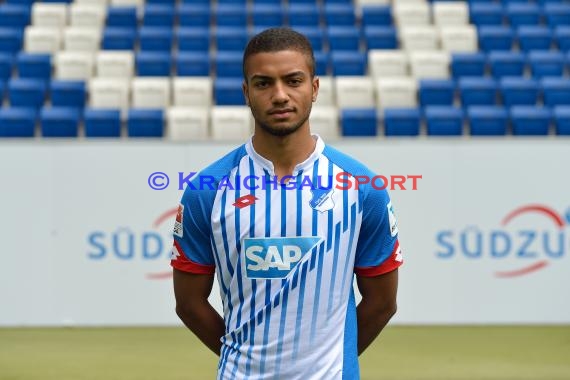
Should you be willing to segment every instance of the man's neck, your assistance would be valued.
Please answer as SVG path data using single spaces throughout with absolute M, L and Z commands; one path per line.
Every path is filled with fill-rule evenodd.
M 308 129 L 306 130 L 300 130 L 288 136 L 275 136 L 262 132 L 256 131 L 252 141 L 255 151 L 260 155 L 273 163 L 275 175 L 280 178 L 287 175 L 292 175 L 295 166 L 309 158 L 316 148 L 316 140 L 311 135 Z

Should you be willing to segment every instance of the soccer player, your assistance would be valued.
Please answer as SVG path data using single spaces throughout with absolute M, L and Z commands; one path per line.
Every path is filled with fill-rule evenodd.
M 255 132 L 250 140 L 200 172 L 200 176 L 214 178 L 214 185 L 198 178 L 186 189 L 179 207 L 179 217 L 175 223 L 172 261 L 177 314 L 187 327 L 210 349 L 220 356 L 217 379 L 263 379 L 308 380 L 359 379 L 358 357 L 378 335 L 396 311 L 398 268 L 402 263 L 398 239 L 398 230 L 388 193 L 364 184 L 342 190 L 334 183 L 337 175 L 344 172 L 369 178 L 375 175 L 361 163 L 325 144 L 321 138 L 310 133 L 309 116 L 319 88 L 312 48 L 305 36 L 286 28 L 273 28 L 256 35 L 246 46 L 243 61 L 243 93 L 255 120 Z M 216 272 L 224 309 L 222 319 L 208 301 Z M 354 274 L 363 300 L 356 307 L 352 284 Z

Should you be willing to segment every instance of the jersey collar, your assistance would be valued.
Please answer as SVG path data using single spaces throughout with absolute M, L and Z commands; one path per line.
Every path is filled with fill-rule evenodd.
M 316 140 L 316 144 L 315 149 L 311 155 L 304 161 L 296 165 L 293 171 L 292 175 L 295 176 L 301 171 L 305 171 L 305 170 L 313 165 L 315 161 L 319 158 L 323 151 L 325 147 L 325 143 L 320 136 L 316 134 L 312 134 L 312 137 Z M 274 167 L 273 163 L 256 152 L 253 146 L 253 137 L 251 137 L 247 143 L 245 147 L 248 154 L 253 160 L 257 164 L 268 171 L 270 175 L 275 175 L 274 171 Z

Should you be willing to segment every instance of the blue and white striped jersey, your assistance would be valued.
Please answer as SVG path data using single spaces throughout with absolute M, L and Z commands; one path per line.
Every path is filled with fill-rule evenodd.
M 394 270 L 402 264 L 397 227 L 388 192 L 374 188 L 370 184 L 350 187 L 337 181 L 345 173 L 373 177 L 373 173 L 359 162 L 326 145 L 316 135 L 317 143 L 314 153 L 305 161 L 297 165 L 288 183 L 275 180 L 272 163 L 255 152 L 251 140 L 202 171 L 185 190 L 175 225 L 172 266 L 180 270 L 196 273 L 217 273 L 223 305 L 226 330 L 220 355 L 218 379 L 285 379 L 289 380 L 332 379 L 358 379 L 356 306 L 352 287 L 354 275 L 373 276 Z

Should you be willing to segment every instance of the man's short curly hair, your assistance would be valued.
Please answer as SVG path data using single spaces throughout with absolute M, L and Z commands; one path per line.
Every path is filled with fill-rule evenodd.
M 292 50 L 297 51 L 303 54 L 307 57 L 307 62 L 313 77 L 315 74 L 315 62 L 313 50 L 310 42 L 304 35 L 289 28 L 281 27 L 268 29 L 254 36 L 247 45 L 244 52 L 242 64 L 243 75 L 245 80 L 247 80 L 247 76 L 245 67 L 247 59 L 252 55 L 259 53 L 272 52 L 276 52 L 286 50 Z

